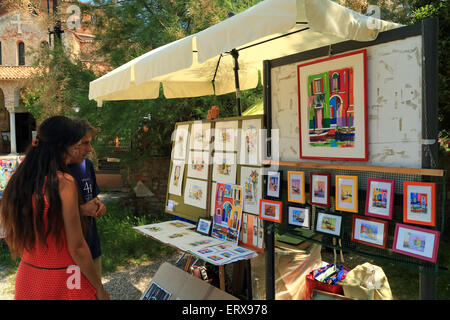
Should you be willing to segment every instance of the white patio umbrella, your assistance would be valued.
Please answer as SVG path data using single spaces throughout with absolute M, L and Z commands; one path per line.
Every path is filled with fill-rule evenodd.
M 376 39 L 379 32 L 399 27 L 402 25 L 367 17 L 328 0 L 265 0 L 246 10 L 200 32 L 157 48 L 125 64 L 90 83 L 89 98 L 95 100 L 101 105 L 101 101 L 118 100 L 153 99 L 159 97 L 159 88 L 162 83 L 164 97 L 172 98 L 194 97 L 214 94 L 219 95 L 235 91 L 255 88 L 258 83 L 258 71 L 262 70 L 264 61 L 348 40 L 369 41 Z M 239 76 L 235 77 L 235 64 L 238 60 Z

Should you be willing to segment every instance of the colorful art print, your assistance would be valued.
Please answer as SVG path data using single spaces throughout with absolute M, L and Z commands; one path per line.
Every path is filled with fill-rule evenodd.
M 413 182 L 403 181 L 403 222 L 431 226 L 436 226 L 435 219 L 435 183 L 427 182 Z
M 240 166 L 240 182 L 243 189 L 243 211 L 249 213 L 259 215 L 259 202 L 262 196 L 262 168 Z
M 221 121 L 215 123 L 214 136 L 215 136 L 214 141 L 214 149 L 220 151 L 227 151 L 232 152 L 237 151 L 237 140 L 239 131 L 238 126 L 238 121 Z
M 310 173 L 310 203 L 313 205 L 328 207 L 330 206 L 330 173 Z
M 205 240 L 201 240 L 190 243 L 188 244 L 193 247 L 202 246 L 209 244 L 213 242 L 212 240 L 207 239 Z
M 357 242 L 376 247 L 384 249 L 386 248 L 386 244 L 388 229 L 388 222 L 371 218 L 356 216 L 358 215 L 353 215 L 352 241 Z
M 297 227 L 305 228 L 306 229 L 310 229 L 311 227 L 311 208 L 307 206 L 306 207 L 302 207 L 293 205 L 288 205 L 288 224 Z
M 336 200 L 336 209 L 338 210 L 352 212 L 358 212 L 358 176 L 352 176 L 336 175 L 336 189 L 335 187 L 336 192 L 335 196 Z
M 288 171 L 288 201 L 291 202 L 302 203 L 303 205 L 306 201 L 305 190 L 305 176 L 304 172 L 298 171 Z
M 168 236 L 169 239 L 173 239 L 183 237 L 189 234 L 188 232 L 179 232 L 181 233 L 176 233 L 169 235 Z
M 305 63 L 297 66 L 298 88 L 300 141 L 300 158 L 311 159 L 322 159 L 368 161 L 368 139 L 367 84 L 366 49 L 342 54 Z
M 390 180 L 382 179 L 368 178 L 367 190 L 366 195 L 366 203 L 365 214 L 368 216 L 372 216 L 387 219 L 392 219 L 393 210 L 394 192 L 394 188 L 395 180 Z
M 281 223 L 282 217 L 282 202 L 280 201 L 275 201 L 264 199 L 260 199 L 260 208 L 259 215 L 260 219 L 276 222 Z
M 177 228 L 188 228 L 190 227 L 190 223 L 189 225 L 184 224 L 183 222 L 179 222 L 175 221 L 176 222 L 172 222 L 168 223 L 168 224 Z
M 172 165 L 172 170 L 170 179 L 169 184 L 169 193 L 180 196 L 182 195 L 182 188 L 183 178 L 185 167 L 185 162 L 182 160 L 173 160 Z
M 195 121 L 192 126 L 190 137 L 190 150 L 210 150 L 211 132 L 211 122 Z
M 141 300 L 169 300 L 172 294 L 171 293 L 154 282 L 153 281 L 145 292 Z
M 201 234 L 205 235 L 209 235 L 211 231 L 211 229 L 212 221 L 204 218 L 199 218 L 197 222 L 196 231 Z
M 206 247 L 208 248 L 201 249 L 197 251 L 196 252 L 202 255 L 204 255 L 212 253 L 217 252 L 217 250 L 212 248 Z
M 281 199 L 282 177 L 282 171 L 268 171 L 266 176 L 265 174 L 265 177 L 265 196 L 266 198 L 271 199 L 279 200 Z
M 184 203 L 190 205 L 204 209 L 206 209 L 207 185 L 207 181 L 192 179 L 187 177 L 184 195 Z
M 152 226 L 148 227 L 145 227 L 145 230 L 147 230 L 151 232 L 158 232 L 162 230 L 160 227 Z
M 230 184 L 236 184 L 236 171 L 237 167 L 236 158 L 236 153 L 229 153 L 215 152 L 213 160 L 213 175 L 212 180 L 218 182 L 222 182 Z
M 172 136 L 174 137 L 173 146 L 173 150 L 172 159 L 176 159 L 185 160 L 186 156 L 187 146 L 187 142 L 189 134 L 189 124 L 185 124 L 187 125 L 177 125 L 175 131 Z
M 242 216 L 242 228 L 240 234 L 239 245 L 259 252 L 264 252 L 264 221 L 257 216 L 250 214 L 244 212 Z
M 214 203 L 215 210 L 213 217 L 213 222 L 211 234 L 212 237 L 229 241 L 237 244 L 241 225 L 242 211 L 242 188 L 239 186 L 221 183 L 216 183 L 216 195 Z
M 240 160 L 240 164 L 256 165 L 260 165 L 262 156 L 261 131 L 262 126 L 261 123 L 261 119 L 251 119 L 242 121 L 241 137 Z
M 314 231 L 333 235 L 339 237 L 340 237 L 341 233 L 342 221 L 342 216 L 341 216 L 330 214 L 324 212 L 320 212 L 317 214 L 316 225 L 316 230 Z
M 189 177 L 201 179 L 208 179 L 208 172 L 210 161 L 210 157 L 209 152 L 201 151 L 190 151 L 189 155 L 187 176 Z
M 426 229 L 398 223 L 396 225 L 392 251 L 420 259 L 436 263 L 438 251 L 440 232 L 435 230 Z

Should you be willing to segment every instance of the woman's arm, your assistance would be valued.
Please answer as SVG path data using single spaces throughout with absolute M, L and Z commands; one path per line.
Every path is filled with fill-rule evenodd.
M 62 211 L 67 242 L 69 252 L 77 266 L 78 266 L 87 279 L 96 290 L 98 299 L 109 299 L 109 295 L 103 287 L 101 280 L 96 272 L 91 254 L 88 246 L 85 240 L 82 230 L 78 205 L 78 192 L 75 181 L 72 176 L 65 174 L 59 174 L 59 191 L 62 204 Z

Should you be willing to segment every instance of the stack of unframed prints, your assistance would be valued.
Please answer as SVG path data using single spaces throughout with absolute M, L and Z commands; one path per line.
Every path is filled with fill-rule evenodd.
M 257 255 L 255 252 L 238 246 L 227 241 L 207 236 L 202 235 L 194 231 L 196 225 L 183 221 L 174 220 L 165 222 L 140 226 L 133 227 L 137 232 L 176 248 L 194 255 L 205 261 L 215 265 L 220 265 L 230 263 L 239 260 L 252 258 Z

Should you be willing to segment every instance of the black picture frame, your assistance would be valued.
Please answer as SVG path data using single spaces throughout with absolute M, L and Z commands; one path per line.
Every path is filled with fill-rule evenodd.
M 313 227 L 312 222 L 312 207 L 308 205 L 301 205 L 293 204 L 289 203 L 287 206 L 287 210 L 286 212 L 287 218 L 287 222 L 289 226 L 299 228 L 305 229 L 312 230 Z M 298 221 L 298 216 L 296 215 L 296 211 L 299 212 L 297 211 L 301 210 L 305 212 L 305 217 L 303 221 Z
M 283 176 L 283 171 L 281 170 L 275 171 L 269 170 L 268 172 L 267 170 L 267 175 L 264 175 L 265 184 L 264 191 L 264 198 L 272 200 L 281 200 L 282 195 L 281 190 L 282 190 Z M 272 186 L 273 186 L 273 183 L 276 183 L 277 189 L 276 191 L 268 189 Z M 272 180 L 272 178 L 275 178 L 278 182 Z
M 210 236 L 211 235 L 212 225 L 212 220 L 210 219 L 199 217 L 197 222 L 195 230 L 196 232 L 206 236 Z

